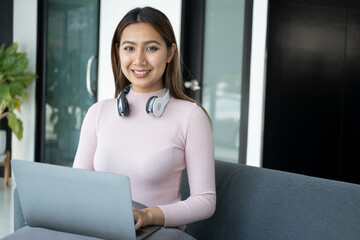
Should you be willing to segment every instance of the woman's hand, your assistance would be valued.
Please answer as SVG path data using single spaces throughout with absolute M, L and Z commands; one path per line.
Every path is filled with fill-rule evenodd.
M 153 207 L 141 209 L 138 209 L 133 207 L 134 218 L 135 224 L 135 229 L 138 230 L 139 228 L 151 225 L 158 225 L 163 226 L 165 221 L 165 217 L 161 209 L 157 207 Z

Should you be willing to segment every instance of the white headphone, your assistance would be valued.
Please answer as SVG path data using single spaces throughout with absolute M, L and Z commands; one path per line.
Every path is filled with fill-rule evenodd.
M 156 117 L 160 117 L 163 113 L 166 106 L 170 99 L 170 94 L 168 89 L 166 87 L 166 93 L 164 97 L 160 97 L 154 96 L 150 97 L 147 102 L 145 108 L 146 112 L 151 115 Z M 130 113 L 129 105 L 127 100 L 126 98 L 126 94 L 128 94 L 131 88 L 131 85 L 128 85 L 119 93 L 117 99 L 116 97 L 117 109 L 118 113 L 120 117 L 124 116 L 128 116 Z

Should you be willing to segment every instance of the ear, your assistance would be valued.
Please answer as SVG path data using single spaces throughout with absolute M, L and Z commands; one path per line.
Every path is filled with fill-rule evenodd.
M 168 63 L 170 63 L 173 58 L 174 55 L 177 48 L 175 43 L 172 43 L 171 49 L 170 47 L 168 50 L 167 64 Z

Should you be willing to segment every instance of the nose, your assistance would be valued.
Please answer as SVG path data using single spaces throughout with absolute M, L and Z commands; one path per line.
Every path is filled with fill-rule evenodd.
M 134 65 L 145 65 L 147 64 L 146 57 L 145 53 L 143 51 L 139 50 L 137 51 L 136 52 L 134 58 Z

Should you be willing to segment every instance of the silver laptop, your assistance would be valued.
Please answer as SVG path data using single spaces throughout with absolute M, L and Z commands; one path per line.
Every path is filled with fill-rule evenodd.
M 112 240 L 124 239 L 143 239 L 160 228 L 159 226 L 140 229 L 140 235 L 136 237 L 139 233 L 135 232 L 130 186 L 129 180 L 127 176 L 122 175 L 91 171 L 40 163 L 17 160 L 12 160 L 12 166 L 13 170 L 25 221 L 30 227 L 40 227 L 53 230 Z

